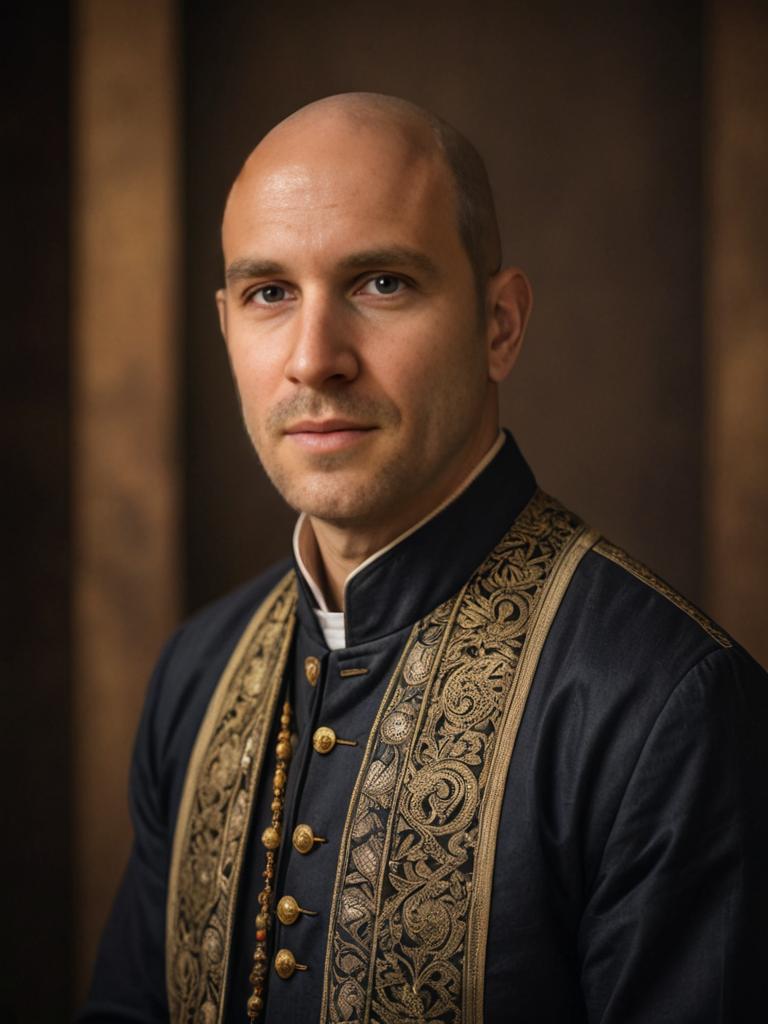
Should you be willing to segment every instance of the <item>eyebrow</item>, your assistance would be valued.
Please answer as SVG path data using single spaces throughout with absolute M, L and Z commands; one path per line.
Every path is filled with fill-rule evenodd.
M 439 272 L 436 264 L 425 254 L 419 250 L 406 247 L 396 246 L 366 250 L 351 254 L 341 261 L 341 266 L 346 269 L 354 269 L 394 267 L 412 267 L 420 270 L 430 276 L 437 276 Z
M 262 277 L 278 276 L 285 273 L 285 268 L 280 264 L 273 261 L 250 258 L 241 258 L 235 260 L 227 267 L 225 276 L 228 283 Z
M 365 250 L 350 254 L 342 259 L 338 265 L 341 269 L 352 270 L 414 267 L 432 278 L 438 276 L 439 272 L 437 265 L 425 254 L 419 250 L 401 246 L 395 246 Z M 245 257 L 234 260 L 226 269 L 226 281 L 230 283 L 257 278 L 286 275 L 287 271 L 285 266 L 275 261 Z

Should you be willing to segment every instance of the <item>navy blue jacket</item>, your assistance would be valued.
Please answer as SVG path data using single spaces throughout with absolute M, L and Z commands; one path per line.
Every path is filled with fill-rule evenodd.
M 768 776 L 768 679 L 748 655 L 665 589 L 592 550 L 580 561 L 544 645 L 512 758 L 501 817 L 487 948 L 484 1013 L 488 1024 L 565 1024 L 570 1021 L 597 1024 L 734 1024 L 759 1020 L 768 1004 L 768 838 L 765 783 Z M 319 913 L 275 930 L 275 948 L 288 947 L 308 969 L 284 982 L 271 971 L 264 1022 L 318 1021 L 328 921 L 342 827 L 374 713 L 414 622 L 456 592 L 502 536 L 534 493 L 535 480 L 510 438 L 492 463 L 448 508 L 352 579 L 347 592 L 345 649 L 329 652 L 317 625 L 308 588 L 300 578 L 298 625 L 284 686 L 294 705 L 299 744 L 289 771 L 284 833 L 303 821 L 328 840 L 305 858 L 285 843 L 278 864 L 277 895 L 293 894 L 300 905 Z M 264 597 L 291 566 L 288 561 L 193 617 L 169 642 L 152 679 L 136 743 L 130 784 L 136 842 L 102 942 L 83 1022 L 167 1021 L 164 956 L 167 879 L 173 834 L 189 754 L 211 694 L 243 629 Z M 266 762 L 243 873 L 234 933 L 226 1022 L 245 1024 L 256 905 L 265 855 L 258 840 L 269 819 L 273 759 Z M 319 756 L 310 741 L 318 724 L 360 744 Z M 303 670 L 308 655 L 320 659 L 320 679 L 311 687 Z M 343 668 L 364 666 L 368 674 L 343 678 Z

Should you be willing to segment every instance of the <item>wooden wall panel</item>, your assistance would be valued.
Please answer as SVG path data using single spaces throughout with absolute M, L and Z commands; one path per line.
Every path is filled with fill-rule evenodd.
M 0 356 L 0 444 L 2 451 L 0 626 L 2 633 L 2 707 L 0 714 L 2 925 L 0 932 L 0 1020 L 5 1024 L 62 1024 L 69 1018 L 71 935 L 70 790 L 68 768 L 71 752 L 70 595 L 71 543 L 70 531 L 69 266 L 69 5 L 52 5 L 44 14 L 33 4 L 3 4 L 0 13 L 3 59 L 0 63 L 0 136 L 4 150 L 0 167 L 0 256 L 4 294 Z
M 717 0 L 713 3 L 709 39 L 709 128 L 707 149 L 709 211 L 708 266 L 708 375 L 710 476 L 708 494 L 709 602 L 715 614 L 764 664 L 768 664 L 768 600 L 765 593 L 768 576 L 768 7 L 760 0 Z
M 129 756 L 148 675 L 162 642 L 177 618 L 178 557 L 176 418 L 178 406 L 176 356 L 177 302 L 177 46 L 174 2 L 166 0 L 78 0 L 74 22 L 75 87 L 74 96 L 74 395 L 75 451 L 73 494 L 75 542 L 74 602 L 75 848 L 79 984 L 90 969 L 98 937 L 128 851 L 129 827 L 126 798 Z

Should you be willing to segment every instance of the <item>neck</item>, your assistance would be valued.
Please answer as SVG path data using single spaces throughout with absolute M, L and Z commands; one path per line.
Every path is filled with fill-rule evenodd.
M 325 598 L 329 611 L 341 611 L 344 607 L 344 585 L 350 574 L 370 556 L 377 548 L 370 549 L 371 540 L 362 535 L 336 528 L 322 521 L 310 518 L 308 522 L 315 543 L 308 545 L 308 556 L 305 560 L 308 569 L 317 583 Z
M 391 517 L 387 522 L 350 527 L 307 516 L 300 540 L 302 558 L 306 568 L 322 592 L 329 611 L 344 611 L 344 586 L 350 575 L 372 557 L 402 539 L 452 501 L 482 470 L 497 452 L 503 437 L 497 430 L 491 440 L 484 438 L 438 488 L 434 488 L 417 503 L 410 505 L 406 513 Z

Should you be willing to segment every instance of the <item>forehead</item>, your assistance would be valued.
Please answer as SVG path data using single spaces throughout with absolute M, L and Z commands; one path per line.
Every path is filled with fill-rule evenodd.
M 247 249 L 300 249 L 303 254 L 343 255 L 344 248 L 405 243 L 432 251 L 450 252 L 459 246 L 455 188 L 440 151 L 432 140 L 408 131 L 338 120 L 320 125 L 298 126 L 270 137 L 250 156 L 230 195 L 224 217 L 223 240 L 226 260 L 246 254 Z

